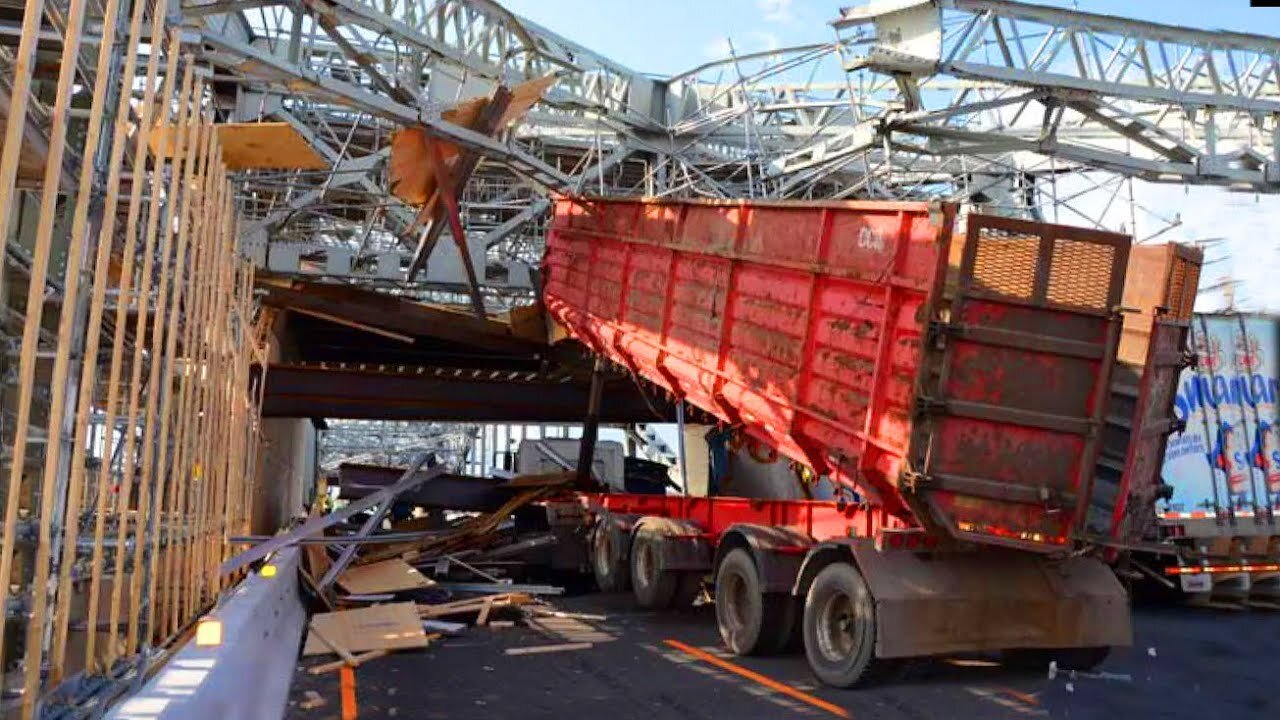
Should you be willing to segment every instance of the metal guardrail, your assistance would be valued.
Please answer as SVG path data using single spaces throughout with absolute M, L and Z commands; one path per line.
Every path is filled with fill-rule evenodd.
M 276 552 L 262 569 L 250 575 L 228 594 L 201 620 L 196 634 L 138 691 L 120 701 L 105 716 L 112 720 L 161 720 L 165 718 L 189 720 L 235 718 L 282 718 L 307 617 L 299 594 L 297 578 L 300 553 L 294 546 Z

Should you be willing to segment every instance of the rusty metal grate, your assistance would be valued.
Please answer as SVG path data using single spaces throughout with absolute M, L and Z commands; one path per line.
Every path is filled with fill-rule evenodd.
M 1054 240 L 1047 288 L 1045 297 L 1050 302 L 1063 305 L 1108 311 L 1108 302 L 1112 281 L 1112 272 L 1115 260 L 1115 248 L 1109 245 L 1059 238 Z
M 1187 321 L 1191 319 L 1197 289 L 1200 265 L 1176 256 L 1173 263 L 1168 296 L 1166 303 L 1171 318 L 1180 321 Z
M 979 230 L 972 280 L 976 290 L 1029 300 L 1034 298 L 1040 238 L 1034 235 L 1011 232 L 994 228 L 984 227 Z
M 1049 305 L 1106 314 L 1120 301 L 1129 240 L 1121 235 L 994 216 L 971 216 L 968 220 L 968 234 L 961 271 L 968 275 L 968 292 L 1008 298 L 1039 306 Z

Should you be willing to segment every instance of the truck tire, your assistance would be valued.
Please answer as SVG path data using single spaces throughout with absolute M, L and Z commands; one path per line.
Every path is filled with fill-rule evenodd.
M 847 688 L 879 680 L 881 666 L 888 665 L 875 659 L 876 622 L 873 599 L 863 578 L 854 566 L 845 562 L 833 562 L 818 573 L 809 589 L 804 606 L 803 633 L 805 653 L 811 669 L 822 682 L 835 687 Z
M 607 593 L 627 591 L 630 585 L 630 569 L 626 560 L 625 544 L 625 536 L 607 515 L 599 520 L 592 534 L 592 551 L 591 555 L 593 575 L 600 590 Z
M 643 527 L 636 532 L 632 542 L 630 557 L 630 573 L 632 589 L 637 605 L 645 609 L 665 609 L 671 607 L 675 596 L 679 579 L 677 571 L 662 571 L 660 567 L 658 546 L 662 539 L 662 535 Z
M 737 655 L 759 655 L 777 653 L 786 648 L 794 626 L 794 604 L 790 595 L 779 593 L 763 593 L 755 560 L 746 549 L 738 548 L 729 552 L 721 562 L 716 574 L 716 600 L 715 605 L 718 629 L 725 645 Z

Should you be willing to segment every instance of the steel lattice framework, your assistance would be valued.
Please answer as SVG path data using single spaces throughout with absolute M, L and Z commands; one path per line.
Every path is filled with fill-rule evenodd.
M 1118 192 L 1118 178 L 1232 186 L 1270 193 L 1280 186 L 1275 137 L 1280 123 L 1280 43 L 1275 38 L 1198 30 L 998 0 L 924 0 L 877 2 L 844 11 L 829 41 L 724 59 L 663 80 L 637 73 L 485 0 L 307 0 L 299 4 L 258 0 L 232 0 L 183 6 L 205 55 L 237 88 L 226 99 L 230 117 L 283 119 L 296 125 L 334 166 L 328 173 L 257 174 L 244 177 L 245 235 L 259 243 L 291 242 L 356 248 L 356 265 L 378 251 L 412 252 L 412 211 L 386 193 L 387 137 L 398 126 L 417 125 L 484 158 L 464 197 L 468 236 L 492 261 L 537 262 L 539 225 L 547 190 L 733 197 L 951 197 L 1010 214 L 1035 214 L 1053 202 L 1070 202 L 1045 192 L 1043 185 L 1068 173 L 1092 173 L 1087 188 Z M 457 100 L 548 74 L 557 80 L 543 100 L 506 139 L 490 138 L 442 120 L 440 112 Z M 424 287 L 457 291 L 462 283 L 436 277 Z M 496 283 L 490 297 L 528 294 Z
M 182 4 L 183 19 L 200 57 L 214 67 L 224 119 L 289 121 L 332 165 L 328 172 L 246 172 L 239 177 L 242 249 L 269 267 L 284 249 L 335 279 L 446 302 L 465 302 L 467 289 L 460 274 L 441 265 L 437 256 L 458 251 L 443 242 L 416 279 L 404 272 L 420 243 L 415 212 L 387 192 L 389 137 L 398 127 L 417 126 L 482 158 L 460 196 L 467 243 L 482 263 L 483 302 L 493 311 L 532 301 L 548 192 L 801 198 L 948 198 L 973 211 L 1039 217 L 1065 210 L 1071 223 L 1116 225 L 1079 202 L 1083 195 L 1103 196 L 1096 208 L 1128 203 L 1127 223 L 1141 211 L 1156 236 L 1177 222 L 1120 194 L 1134 181 L 1215 185 L 1266 193 L 1280 190 L 1280 39 L 1186 28 L 1001 0 L 880 0 L 843 11 L 807 45 L 726 57 L 665 79 L 643 75 L 485 0 L 218 0 Z M 522 122 L 493 138 L 448 122 L 441 113 L 459 101 L 550 74 L 556 82 Z

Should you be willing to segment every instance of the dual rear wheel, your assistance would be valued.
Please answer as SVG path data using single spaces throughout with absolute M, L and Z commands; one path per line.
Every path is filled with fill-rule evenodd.
M 778 653 L 794 645 L 796 606 L 795 599 L 788 593 L 764 593 L 755 560 L 747 550 L 739 548 L 729 552 L 721 562 L 715 578 L 717 623 L 723 642 L 737 655 L 756 655 Z
M 652 610 L 691 606 L 701 590 L 703 573 L 695 571 L 662 570 L 660 560 L 660 545 L 664 540 L 663 534 L 643 527 L 632 534 L 627 524 L 610 517 L 597 524 L 593 532 L 591 547 L 591 566 L 596 582 L 602 592 L 619 592 L 631 589 L 639 607 Z
M 631 544 L 630 561 L 630 582 L 637 604 L 644 609 L 686 608 L 692 605 L 701 590 L 702 572 L 679 570 L 665 570 L 661 568 L 660 555 L 660 544 L 665 541 L 663 535 L 650 529 L 641 527 L 635 534 Z
M 798 599 L 787 593 L 764 593 L 754 558 L 745 548 L 731 550 L 722 561 L 716 573 L 716 615 L 721 637 L 730 650 L 739 655 L 758 655 L 775 653 L 795 647 L 801 638 L 809 664 L 821 682 L 838 687 L 852 687 L 880 676 L 880 671 L 891 667 L 894 662 L 875 659 L 875 622 L 872 598 L 862 577 L 851 564 L 839 562 L 826 566 L 816 576 L 805 599 L 803 613 L 798 610 Z

